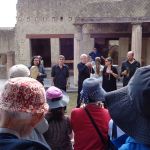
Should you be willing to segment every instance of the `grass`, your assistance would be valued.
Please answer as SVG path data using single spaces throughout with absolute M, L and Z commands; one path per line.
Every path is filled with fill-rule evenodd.
M 76 107 L 77 97 L 77 92 L 71 92 L 73 93 L 68 93 L 70 100 L 68 105 L 67 106 L 67 114 L 70 115 L 72 109 Z

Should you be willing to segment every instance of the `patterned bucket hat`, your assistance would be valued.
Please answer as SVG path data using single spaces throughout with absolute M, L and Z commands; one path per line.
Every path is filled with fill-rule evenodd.
M 31 113 L 45 113 L 47 112 L 49 107 L 46 101 L 45 90 L 42 84 L 40 83 L 36 80 L 29 77 L 16 77 L 18 78 L 14 78 L 10 79 L 5 83 L 4 88 L 1 93 L 0 96 L 0 109 L 8 111 L 24 112 Z

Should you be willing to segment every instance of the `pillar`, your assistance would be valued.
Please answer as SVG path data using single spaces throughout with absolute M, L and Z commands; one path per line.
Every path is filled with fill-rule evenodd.
M 80 53 L 82 49 L 82 25 L 75 25 L 75 29 L 74 40 L 74 85 L 77 86 L 78 76 L 77 64 L 80 62 Z
M 93 50 L 94 46 L 94 38 L 91 38 L 90 31 L 89 27 L 85 25 L 84 24 L 83 30 L 83 34 L 82 32 L 83 39 L 82 43 L 83 47 L 81 48 L 83 48 L 80 54 L 86 53 L 84 54 L 89 54 L 89 52 L 91 52 Z
M 148 38 L 147 41 L 147 47 L 145 61 L 146 59 L 146 65 L 150 65 L 150 38 Z
M 10 51 L 8 52 L 7 53 L 7 72 L 11 66 L 12 67 L 15 63 L 15 52 L 14 51 Z
M 137 23 L 138 24 L 132 24 L 132 39 L 131 48 L 132 46 L 131 50 L 134 51 L 134 55 L 135 59 L 141 63 L 141 59 L 142 49 L 142 29 L 141 24 Z
M 118 53 L 119 51 L 118 57 L 119 61 L 118 59 L 118 65 L 121 66 L 122 61 L 124 61 L 126 59 L 127 53 L 129 49 L 129 38 L 119 38 L 119 49 Z
M 59 53 L 60 55 L 60 49 L 59 38 L 51 38 L 51 64 L 53 65 L 57 63 L 58 63 Z

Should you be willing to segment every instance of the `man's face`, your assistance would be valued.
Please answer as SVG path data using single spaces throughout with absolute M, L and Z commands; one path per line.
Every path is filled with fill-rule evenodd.
M 63 65 L 65 61 L 65 59 L 61 57 L 60 59 L 59 57 L 59 62 L 58 60 L 59 65 Z
M 40 60 L 37 58 L 35 58 L 33 62 L 35 66 L 38 66 L 40 64 Z
M 127 59 L 130 61 L 134 60 L 133 59 L 133 53 L 128 53 L 127 55 Z
M 83 64 L 86 64 L 88 60 L 88 58 L 86 56 L 82 56 L 81 61 Z
M 93 51 L 96 52 L 96 48 L 94 48 Z
M 105 62 L 106 67 L 107 66 L 111 65 L 111 62 L 110 61 L 106 59 Z

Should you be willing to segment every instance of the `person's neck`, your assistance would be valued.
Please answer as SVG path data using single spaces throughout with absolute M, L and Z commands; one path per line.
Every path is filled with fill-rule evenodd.
M 20 137 L 19 133 L 14 130 L 8 128 L 2 127 L 0 127 L 0 133 L 8 133 L 14 135 L 19 138 L 20 138 Z
M 112 65 L 109 65 L 106 67 L 111 68 Z
M 64 64 L 59 64 L 59 67 L 62 68 Z
M 97 105 L 98 104 L 97 100 L 96 102 L 92 102 L 87 104 L 88 105 Z
M 96 107 L 104 108 L 103 103 L 100 101 L 95 102 L 89 103 L 85 106 L 95 106 L 93 107 L 97 106 Z
M 136 60 L 134 59 L 130 60 L 129 59 L 129 63 L 131 63 L 131 64 Z

